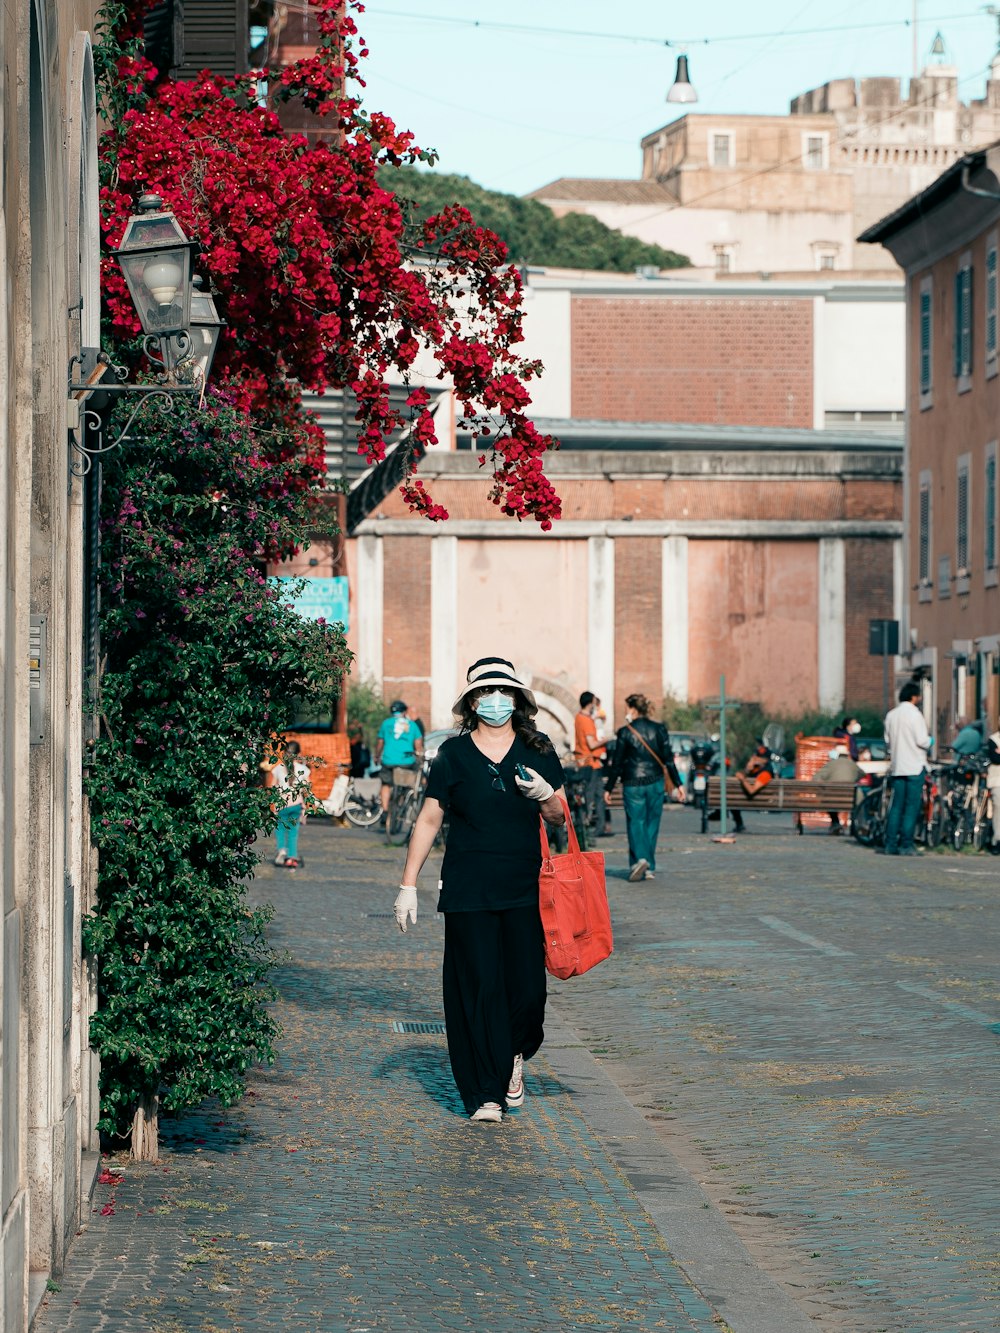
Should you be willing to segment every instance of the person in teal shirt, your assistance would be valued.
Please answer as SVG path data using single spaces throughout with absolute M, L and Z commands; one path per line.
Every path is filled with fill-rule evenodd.
M 377 734 L 375 750 L 375 762 L 380 765 L 380 800 L 383 813 L 382 822 L 386 822 L 393 783 L 393 771 L 394 767 L 413 768 L 422 755 L 423 747 L 422 732 L 417 722 L 409 717 L 406 703 L 397 699 L 390 706 L 390 714 L 381 725 Z
M 983 730 L 980 722 L 970 722 L 960 718 L 958 731 L 952 747 L 954 753 L 967 758 L 978 753 L 984 748 L 984 739 Z

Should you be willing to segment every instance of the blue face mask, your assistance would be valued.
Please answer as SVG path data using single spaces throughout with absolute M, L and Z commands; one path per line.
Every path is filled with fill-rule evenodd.
M 490 726 L 503 726 L 511 717 L 514 710 L 514 701 L 500 690 L 480 698 L 475 707 L 476 714 Z

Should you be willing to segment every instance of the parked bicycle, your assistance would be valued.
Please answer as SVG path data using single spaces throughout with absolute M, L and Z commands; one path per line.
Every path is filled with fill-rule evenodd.
M 938 847 L 944 837 L 947 821 L 942 785 L 941 768 L 937 767 L 925 771 L 920 812 L 915 833 L 916 840 L 931 849 Z
M 891 789 L 886 777 L 881 775 L 866 774 L 857 785 L 855 804 L 851 814 L 851 831 L 856 840 L 865 846 L 882 846 L 891 797 Z
M 359 779 L 351 778 L 346 800 L 343 809 L 343 814 L 352 825 L 362 828 L 368 828 L 378 825 L 382 812 L 379 796 L 379 785 L 377 779 Z M 371 789 L 367 792 L 358 785 L 359 781 L 365 782 Z
M 426 757 L 419 767 L 409 768 L 398 767 L 393 769 L 393 786 L 390 794 L 386 826 L 387 841 L 393 845 L 402 845 L 407 842 L 424 799 L 430 765 Z
M 386 826 L 387 839 L 393 845 L 403 845 L 408 841 L 418 814 L 424 801 L 430 769 L 441 745 L 448 739 L 460 733 L 453 727 L 429 731 L 424 738 L 422 763 L 414 769 L 394 769 L 392 789 Z M 435 847 L 442 848 L 446 842 L 449 822 L 446 812 L 435 841 Z
M 962 760 L 949 767 L 949 785 L 943 800 L 948 814 L 950 842 L 957 852 L 968 844 L 978 851 L 982 850 L 992 842 L 992 802 L 986 783 L 987 760 L 974 756 Z

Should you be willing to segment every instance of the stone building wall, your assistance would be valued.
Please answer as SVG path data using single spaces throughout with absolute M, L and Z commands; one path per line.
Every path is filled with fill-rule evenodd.
M 82 779 L 84 763 L 84 481 L 73 470 L 65 367 L 83 345 L 96 346 L 99 320 L 95 96 L 90 41 L 95 6 L 80 0 L 36 0 L 3 9 L 0 19 L 0 126 L 4 141 L 2 207 L 0 211 L 0 282 L 6 295 L 0 317 L 0 518 L 6 538 L 0 547 L 0 751 L 5 795 L 0 830 L 2 905 L 0 1072 L 0 1264 L 0 1325 L 9 1333 L 25 1331 L 48 1278 L 58 1274 L 87 1202 L 97 1163 L 97 1088 L 87 1029 L 95 998 L 94 979 L 82 955 L 80 922 L 92 903 L 93 880 Z

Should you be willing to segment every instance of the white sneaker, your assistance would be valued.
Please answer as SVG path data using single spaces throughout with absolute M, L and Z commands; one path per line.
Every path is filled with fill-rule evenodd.
M 525 1092 L 523 1078 L 523 1069 L 524 1063 L 522 1054 L 518 1054 L 514 1057 L 513 1068 L 506 1095 L 507 1108 L 519 1106 L 524 1102 Z
M 287 854 L 285 850 L 279 850 L 272 863 L 276 866 L 282 866 L 285 862 L 287 858 Z
M 638 882 L 644 879 L 648 867 L 648 863 L 646 859 L 640 858 L 631 868 L 628 875 L 629 882 Z
M 646 869 L 644 877 L 647 881 L 655 878 L 655 875 L 653 871 Z
M 502 1121 L 502 1111 L 500 1105 L 495 1102 L 487 1102 L 479 1107 L 471 1116 L 470 1119 L 477 1122 L 491 1122 L 498 1123 Z

